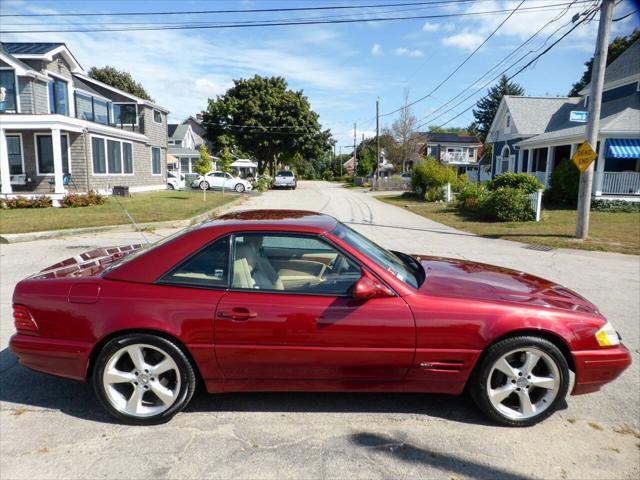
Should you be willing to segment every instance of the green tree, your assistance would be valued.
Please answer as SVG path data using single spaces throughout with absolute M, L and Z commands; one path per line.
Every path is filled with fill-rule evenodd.
M 211 171 L 212 167 L 211 157 L 205 145 L 203 143 L 199 148 L 200 156 L 196 163 L 194 168 L 196 172 L 201 175 L 205 175 L 207 173 Z
M 489 89 L 486 95 L 477 102 L 476 107 L 473 111 L 475 121 L 473 125 L 473 129 L 480 140 L 484 142 L 488 133 L 502 99 L 505 95 L 520 96 L 524 94 L 524 89 L 519 85 L 509 81 L 507 75 L 502 75 L 498 83 Z
M 228 147 L 224 147 L 221 153 L 219 158 L 217 167 L 218 171 L 221 171 L 229 174 L 232 170 L 231 164 L 233 163 L 233 157 Z
M 636 28 L 630 35 L 619 37 L 617 37 L 609 44 L 607 58 L 607 66 L 617 58 L 631 45 L 640 38 L 640 29 Z M 578 96 L 580 91 L 586 87 L 590 83 L 592 74 L 593 62 L 593 57 L 592 57 L 585 63 L 586 69 L 579 81 L 573 84 L 568 96 Z
M 88 76 L 94 79 L 121 90 L 132 94 L 146 100 L 153 101 L 153 100 L 142 85 L 138 82 L 135 81 L 129 72 L 119 70 L 111 66 L 107 66 L 99 68 L 94 66 L 88 71 Z
M 214 99 L 209 99 L 207 110 L 203 114 L 203 126 L 207 132 L 207 138 L 219 148 L 232 145 L 253 156 L 258 160 L 258 169 L 262 172 L 266 164 L 273 171 L 278 161 L 299 151 L 306 159 L 317 158 L 332 148 L 330 131 L 321 129 L 318 114 L 312 110 L 307 97 L 300 91 L 291 91 L 283 77 L 262 77 L 257 75 L 252 78 L 234 80 L 234 85 L 225 94 Z

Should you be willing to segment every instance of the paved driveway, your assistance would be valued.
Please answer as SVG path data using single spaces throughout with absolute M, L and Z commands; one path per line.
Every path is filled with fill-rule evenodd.
M 526 429 L 509 429 L 487 424 L 468 398 L 410 394 L 253 394 L 197 395 L 187 409 L 165 426 L 141 428 L 116 425 L 97 405 L 89 386 L 34 373 L 16 364 L 6 347 L 13 329 L 10 314 L 10 294 L 17 280 L 34 271 L 89 248 L 140 240 L 140 234 L 123 232 L 1 246 L 0 335 L 0 478 L 203 478 L 507 478 L 637 478 L 640 473 L 640 383 L 639 379 L 640 257 L 568 250 L 536 251 L 514 242 L 483 239 L 454 230 L 379 201 L 369 195 L 322 182 L 301 182 L 297 191 L 278 191 L 248 200 L 241 208 L 302 208 L 322 211 L 338 217 L 387 247 L 411 252 L 460 257 L 525 270 L 561 283 L 592 299 L 616 326 L 633 352 L 634 364 L 622 377 L 599 393 L 568 399 L 568 407 L 540 425 Z M 155 238 L 169 231 L 145 234 Z

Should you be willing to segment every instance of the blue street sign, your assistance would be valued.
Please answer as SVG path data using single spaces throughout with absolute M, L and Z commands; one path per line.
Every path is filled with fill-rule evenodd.
M 588 112 L 586 111 L 571 111 L 570 114 L 570 120 L 571 122 L 575 122 L 586 123 L 588 120 Z

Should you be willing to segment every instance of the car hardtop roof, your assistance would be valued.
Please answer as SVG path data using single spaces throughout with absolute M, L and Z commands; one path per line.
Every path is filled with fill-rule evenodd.
M 202 228 L 223 226 L 228 227 L 264 226 L 270 229 L 274 227 L 300 227 L 313 228 L 323 232 L 331 231 L 337 225 L 338 221 L 332 216 L 317 212 L 301 210 L 289 210 L 262 209 L 258 210 L 247 210 L 229 213 L 216 218 L 202 224 Z

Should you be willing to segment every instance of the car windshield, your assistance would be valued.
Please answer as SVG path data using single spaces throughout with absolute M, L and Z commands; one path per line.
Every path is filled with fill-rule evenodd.
M 293 175 L 294 174 L 290 171 L 282 171 L 278 172 L 277 176 L 288 177 L 292 177 Z
M 342 223 L 338 223 L 332 233 L 344 241 L 352 247 L 366 255 L 406 284 L 414 288 L 418 288 L 419 284 L 418 276 L 404 261 L 395 254 L 379 246 L 370 240 Z

